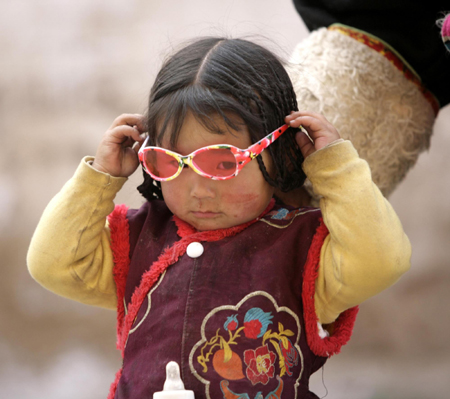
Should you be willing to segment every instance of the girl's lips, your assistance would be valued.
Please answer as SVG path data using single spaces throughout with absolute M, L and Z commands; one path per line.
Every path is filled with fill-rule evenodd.
M 213 218 L 219 216 L 220 213 L 212 212 L 192 212 L 193 215 L 197 218 L 202 219 L 206 219 Z

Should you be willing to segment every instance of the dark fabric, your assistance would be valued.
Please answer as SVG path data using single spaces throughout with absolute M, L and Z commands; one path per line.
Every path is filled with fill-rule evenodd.
M 165 365 L 172 360 L 178 362 L 186 389 L 194 390 L 196 399 L 239 397 L 234 395 L 246 394 L 252 399 L 261 393 L 265 399 L 272 392 L 272 398 L 317 398 L 308 388 L 309 376 L 326 362 L 325 358 L 314 355 L 307 345 L 301 297 L 303 268 L 312 239 L 320 222 L 320 211 L 312 208 L 294 210 L 276 206 L 269 214 L 237 235 L 214 242 L 202 242 L 204 253 L 194 260 L 185 254 L 160 278 L 142 304 L 129 335 L 124 355 L 123 372 L 114 398 L 151 398 L 154 392 L 162 390 L 165 378 Z M 140 211 L 129 211 L 131 259 L 124 300 L 129 303 L 144 271 L 148 270 L 164 248 L 179 240 L 176 226 L 163 202 L 154 201 L 144 204 Z M 262 364 L 268 372 L 260 372 Z
M 367 32 L 385 41 L 397 51 L 414 69 L 420 76 L 424 84 L 438 99 L 442 108 L 450 102 L 450 54 L 446 51 L 440 35 L 440 29 L 436 24 L 436 20 L 442 18 L 446 11 L 450 13 L 450 2 L 441 0 L 422 1 L 418 0 L 293 0 L 296 8 L 309 30 L 313 30 L 336 23 L 347 25 Z

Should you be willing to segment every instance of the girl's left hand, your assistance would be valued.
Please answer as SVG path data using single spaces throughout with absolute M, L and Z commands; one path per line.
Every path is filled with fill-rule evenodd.
M 301 131 L 296 134 L 296 141 L 304 157 L 305 158 L 334 141 L 338 140 L 340 136 L 337 130 L 323 115 L 316 113 L 305 111 L 296 111 L 285 117 L 285 122 L 291 126 L 298 128 L 300 125 L 307 131 L 313 142 L 309 139 L 305 133 Z

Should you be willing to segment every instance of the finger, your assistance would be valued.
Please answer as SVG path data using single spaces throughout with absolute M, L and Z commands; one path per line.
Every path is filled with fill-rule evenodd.
M 132 147 L 136 141 L 130 137 L 126 137 L 124 141 L 121 143 L 121 147 L 124 148 Z
M 143 142 L 139 142 L 137 141 L 133 144 L 132 148 L 135 153 L 138 154 L 139 151 L 143 144 Z
M 140 114 L 122 114 L 114 120 L 113 124 L 111 125 L 109 129 L 113 129 L 116 127 L 123 125 L 133 126 L 137 126 L 140 131 L 142 132 L 146 131 L 146 129 L 144 121 L 144 116 Z
M 137 143 L 140 145 L 142 145 L 145 140 L 146 136 L 145 134 L 139 134 L 139 133 L 136 129 L 136 131 L 131 133 L 131 135 L 126 137 L 122 143 L 122 146 L 125 147 L 131 147 L 135 145 Z
M 135 127 L 130 126 L 126 125 L 122 125 L 115 128 L 111 130 L 107 131 L 106 136 L 107 141 L 110 141 L 114 143 L 123 145 L 130 141 L 132 146 L 135 141 L 142 142 L 144 139 L 139 130 Z
M 295 136 L 297 143 L 300 147 L 303 146 L 307 145 L 312 144 L 312 140 L 311 139 L 307 134 L 302 131 L 299 132 L 295 134 L 297 135 Z
M 314 144 L 314 140 L 312 138 L 309 134 L 307 130 L 301 125 L 300 124 L 299 128 L 304 134 L 309 141 L 313 144 Z
M 289 122 L 289 125 L 293 127 L 297 127 L 303 126 L 310 134 L 321 130 L 326 130 L 327 126 L 323 121 L 313 116 L 301 116 L 294 119 Z
M 137 129 L 141 134 L 147 132 L 147 125 L 145 119 L 146 118 L 143 118 L 139 120 L 138 123 L 137 123 L 133 125 L 129 125 Z
M 132 132 L 131 133 L 131 137 L 137 142 L 141 142 L 141 143 L 145 140 L 146 134 L 140 131 L 139 127 L 136 125 L 133 126 L 134 131 Z
M 324 122 L 325 123 L 329 123 L 327 119 L 322 114 L 314 112 L 308 111 L 293 111 L 295 112 L 291 112 L 291 114 L 286 116 L 285 119 L 286 123 L 290 124 L 289 123 L 299 117 L 303 117 L 308 116 L 315 118 Z
M 324 121 L 316 118 L 312 116 L 302 116 L 290 122 L 290 125 L 294 127 L 303 127 L 307 132 L 310 137 L 314 140 L 314 144 L 317 149 L 321 148 L 331 142 L 340 138 L 340 134 L 335 127 L 325 120 Z
M 315 148 L 314 149 L 314 144 L 309 136 L 302 131 L 301 131 L 296 134 L 295 138 L 298 146 L 304 157 L 305 159 L 310 153 L 314 152 Z

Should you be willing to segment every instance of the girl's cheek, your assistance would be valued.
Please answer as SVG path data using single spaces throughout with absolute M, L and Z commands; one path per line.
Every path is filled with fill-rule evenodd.
M 230 209 L 230 213 L 236 220 L 240 220 L 244 217 L 251 215 L 258 208 L 259 200 L 259 195 L 255 193 L 227 193 L 222 195 L 222 202 Z
M 260 195 L 256 193 L 224 193 L 222 196 L 222 200 L 227 203 L 240 204 L 246 204 L 250 203 L 250 205 L 252 204 L 259 199 Z
M 271 197 L 272 196 L 256 193 L 224 193 L 222 196 L 222 201 L 230 211 L 230 213 L 239 224 L 242 223 L 241 219 L 244 218 L 250 220 L 258 216 L 262 213 Z

